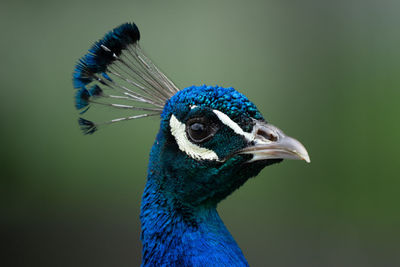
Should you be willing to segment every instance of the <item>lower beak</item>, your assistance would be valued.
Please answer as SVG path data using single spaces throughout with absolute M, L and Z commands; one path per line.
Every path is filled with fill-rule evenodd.
M 308 163 L 310 163 L 310 158 L 306 149 L 300 142 L 293 138 L 286 135 L 278 128 L 270 124 L 263 122 L 257 121 L 255 125 L 253 130 L 254 134 L 254 139 L 251 143 L 251 145 L 245 148 L 238 152 L 240 154 L 252 154 L 253 158 L 249 162 L 270 159 L 287 159 L 304 160 Z

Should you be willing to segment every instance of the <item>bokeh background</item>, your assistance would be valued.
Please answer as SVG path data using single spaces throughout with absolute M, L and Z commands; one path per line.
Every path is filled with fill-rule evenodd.
M 40 1 L 3 0 L 0 4 L 0 81 L 1 155 L 0 214 L 1 266 L 139 266 L 141 255 L 139 213 L 140 200 L 145 182 L 148 154 L 160 122 L 155 118 L 125 123 L 106 128 L 92 136 L 82 136 L 77 123 L 78 112 L 74 110 L 71 77 L 74 65 L 95 40 L 114 27 L 126 21 L 135 21 L 142 33 L 142 46 L 150 56 L 179 87 L 202 84 L 232 86 L 253 100 L 268 120 L 303 142 L 308 149 L 313 163 L 287 161 L 267 168 L 256 178 L 249 181 L 219 206 L 220 215 L 244 252 L 251 266 L 400 266 L 399 166 L 400 108 L 400 1 L 341 0 L 337 1 L 306 0 L 302 1 L 103 1 Z M 110 114 L 114 110 L 99 110 Z

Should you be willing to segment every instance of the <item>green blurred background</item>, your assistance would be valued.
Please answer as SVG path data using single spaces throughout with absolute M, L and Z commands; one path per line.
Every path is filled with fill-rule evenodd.
M 160 122 L 155 118 L 125 123 L 106 128 L 92 136 L 82 136 L 76 121 L 79 114 L 74 110 L 71 77 L 74 65 L 95 40 L 114 27 L 126 21 L 135 21 L 142 32 L 142 46 L 149 55 L 180 88 L 200 84 L 231 86 L 248 96 L 258 107 L 269 121 L 303 142 L 309 151 L 312 163 L 288 161 L 267 168 L 256 178 L 249 181 L 219 206 L 219 212 L 252 266 L 400 266 L 399 161 L 400 69 L 400 1 L 325 1 L 314 0 L 298 1 L 102 1 L 5 1 L 0 2 L 0 60 L 1 175 L 0 196 L 1 214 L 2 266 L 138 266 L 140 262 L 140 246 L 139 205 L 145 181 L 148 155 Z

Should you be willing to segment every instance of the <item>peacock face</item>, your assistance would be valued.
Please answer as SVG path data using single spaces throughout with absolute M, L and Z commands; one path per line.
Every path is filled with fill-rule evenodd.
M 232 88 L 228 88 L 204 86 L 198 87 L 192 86 L 177 93 L 167 102 L 162 115 L 161 131 L 163 139 L 160 158 L 163 163 L 163 168 L 168 174 L 163 177 L 169 177 L 164 182 L 168 188 L 182 201 L 192 205 L 207 203 L 216 204 L 240 186 L 248 179 L 258 174 L 265 166 L 282 161 L 285 158 L 293 158 L 309 160 L 306 150 L 298 141 L 284 135 L 282 131 L 266 122 L 254 104 L 243 95 Z

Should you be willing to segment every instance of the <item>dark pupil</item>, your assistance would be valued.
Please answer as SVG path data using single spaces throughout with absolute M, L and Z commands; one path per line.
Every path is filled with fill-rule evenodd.
M 194 124 L 190 125 L 190 134 L 191 138 L 195 140 L 196 141 L 200 141 L 208 136 L 208 132 L 206 127 L 204 124 L 200 123 L 192 123 Z
M 195 123 L 191 125 L 191 129 L 192 131 L 199 132 L 204 131 L 204 127 L 205 128 L 203 124 L 199 123 Z

